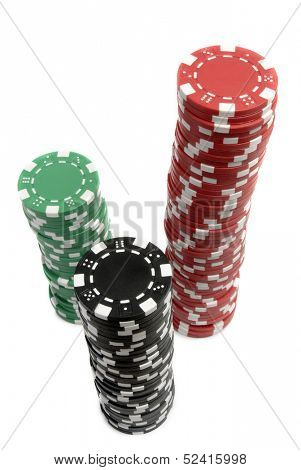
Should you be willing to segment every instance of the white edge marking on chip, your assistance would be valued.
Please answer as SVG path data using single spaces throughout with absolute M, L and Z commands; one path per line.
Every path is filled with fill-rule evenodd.
M 143 249 L 146 249 L 150 242 L 149 241 L 141 240 L 140 242 L 140 239 L 138 244 L 137 242 L 137 246 L 138 246 Z M 135 241 L 136 241 L 135 239 L 133 243 L 136 244 Z
M 218 333 L 222 331 L 224 327 L 224 323 L 222 320 L 214 324 L 214 328 L 213 335 Z
M 81 199 L 88 203 L 89 204 L 93 201 L 95 197 L 93 192 L 89 190 L 87 190 L 81 195 Z
M 60 158 L 65 158 L 70 156 L 70 152 L 68 151 L 58 151 L 57 153 L 57 157 Z
M 68 284 L 68 280 L 64 278 L 59 277 L 57 280 L 58 284 L 63 286 L 67 286 Z
M 153 313 L 157 308 L 157 303 L 151 298 L 150 298 L 146 300 L 145 301 L 140 303 L 139 305 L 143 311 L 144 311 L 146 315 Z
M 86 165 L 86 167 L 90 173 L 92 173 L 96 171 L 96 170 L 95 166 L 93 162 L 90 162 L 90 163 Z
M 223 143 L 226 144 L 237 144 L 239 139 L 237 138 L 224 138 Z
M 197 60 L 197 57 L 191 54 L 187 56 L 182 60 L 183 65 L 184 64 L 190 66 Z
M 220 104 L 219 102 L 219 114 L 220 116 L 233 117 L 235 116 L 235 103 L 231 102 L 232 103 L 225 103 L 221 102 Z
M 19 191 L 19 195 L 21 200 L 24 200 L 30 197 L 29 193 L 28 193 L 27 189 L 23 189 Z
M 100 318 L 101 319 L 107 320 L 108 317 L 112 309 L 110 308 L 112 307 L 106 306 L 104 305 L 99 303 L 96 307 L 94 311 L 96 317 Z
M 214 131 L 218 133 L 220 133 L 229 134 L 230 130 L 230 125 L 226 125 L 214 124 Z
M 221 45 L 220 46 L 220 51 L 229 52 L 235 52 L 236 50 L 236 46 L 232 43 L 225 43 Z
M 58 217 L 59 213 L 59 206 L 47 206 L 46 209 L 46 216 L 49 217 Z
M 24 169 L 25 171 L 30 172 L 37 166 L 35 162 L 33 161 L 28 164 L 27 165 Z
M 185 97 L 195 93 L 195 91 L 193 87 L 192 87 L 190 83 L 187 83 L 180 86 L 180 91 L 183 97 L 185 98 Z
M 178 331 L 187 336 L 189 332 L 189 325 L 185 323 L 180 321 L 180 323 L 179 321 Z
M 170 277 L 172 276 L 172 272 L 170 264 L 166 263 L 168 264 L 164 264 L 160 265 L 161 275 L 163 277 Z
M 197 128 L 199 128 L 199 132 L 206 135 L 210 136 L 212 135 L 212 131 L 206 128 L 204 128 L 200 126 Z
M 103 242 L 99 242 L 101 243 L 98 243 L 91 248 L 91 250 L 92 250 L 94 254 L 98 254 L 99 253 L 107 248 L 107 245 Z
M 274 99 L 275 95 L 275 90 L 273 90 L 270 88 L 267 87 L 260 93 L 260 97 L 269 101 L 272 101 Z

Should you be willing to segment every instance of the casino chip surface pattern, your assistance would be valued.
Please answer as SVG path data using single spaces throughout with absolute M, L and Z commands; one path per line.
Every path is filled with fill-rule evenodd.
M 178 117 L 172 154 L 172 161 L 168 176 L 168 199 L 165 218 L 165 229 L 168 240 L 167 254 L 173 266 L 173 294 L 172 307 L 174 328 L 182 334 L 193 337 L 205 337 L 220 332 L 231 320 L 235 312 L 238 288 L 239 271 L 244 259 L 246 230 L 251 204 L 251 198 L 256 185 L 258 175 L 274 125 L 278 81 L 276 72 L 263 57 L 252 51 L 239 47 L 228 49 L 221 46 L 213 46 L 196 51 L 185 59 L 178 69 L 177 83 L 178 99 Z
M 173 328 L 170 309 L 171 287 L 171 267 L 167 258 L 161 250 L 151 243 L 137 244 L 134 238 L 124 237 L 100 242 L 84 255 L 77 266 L 74 278 L 74 286 L 90 355 L 90 362 L 95 378 L 95 385 L 99 396 L 101 409 L 109 423 L 119 431 L 130 434 L 142 434 L 154 430 L 165 421 L 173 403 L 175 392 L 172 367 L 173 345 Z
M 101 197 L 99 176 L 92 162 L 83 155 L 73 152 L 52 152 L 34 159 L 22 172 L 18 181 L 18 188 L 24 212 L 31 228 L 36 234 L 42 256 L 43 270 L 49 282 L 49 297 L 58 315 L 67 321 L 73 323 L 81 323 L 73 287 L 73 276 L 78 262 L 86 251 L 95 244 L 109 237 L 109 226 L 107 210 L 105 200 Z

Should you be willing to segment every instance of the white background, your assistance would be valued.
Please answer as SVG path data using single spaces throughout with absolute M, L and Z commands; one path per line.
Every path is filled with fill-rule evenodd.
M 301 424 L 300 401 L 301 318 L 300 171 L 300 137 L 301 7 L 281 34 L 297 5 L 296 1 L 175 1 L 124 1 L 78 0 L 3 1 L 12 19 L 0 6 L 1 249 L 1 446 L 5 445 L 14 429 L 19 426 L 1 453 L 5 468 L 54 469 L 53 455 L 111 455 L 169 456 L 180 469 L 183 453 L 247 453 L 247 468 L 300 469 Z M 75 150 L 91 157 L 100 169 L 103 195 L 119 204 L 120 215 L 111 219 L 120 226 L 120 233 L 127 229 L 123 216 L 123 206 L 128 201 L 166 201 L 166 180 L 176 119 L 176 72 L 182 57 L 201 47 L 226 42 L 235 43 L 265 54 L 276 40 L 268 56 L 278 71 L 280 84 L 276 124 L 257 187 L 249 223 L 246 259 L 242 271 L 238 308 L 234 320 L 222 335 L 203 340 L 194 340 L 176 335 L 174 365 L 176 381 L 176 401 L 166 424 L 153 433 L 143 436 L 125 436 L 108 426 L 100 412 L 89 365 L 88 354 L 83 335 L 78 336 L 81 327 L 65 323 L 56 316 L 48 300 L 47 283 L 43 275 L 36 241 L 23 215 L 17 192 L 17 177 L 25 164 L 40 154 L 59 149 Z M 123 188 L 38 61 L 35 53 L 127 189 Z M 140 221 L 145 239 L 154 238 L 149 208 Z M 165 248 L 162 207 L 159 216 L 158 244 Z M 19 31 L 27 38 L 33 52 L 25 42 Z

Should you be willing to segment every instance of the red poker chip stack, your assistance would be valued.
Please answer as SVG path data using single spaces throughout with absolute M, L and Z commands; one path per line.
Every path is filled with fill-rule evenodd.
M 173 319 L 175 329 L 187 336 L 196 337 L 206 337 L 221 331 L 231 320 L 235 312 L 238 289 L 239 271 L 244 258 L 246 229 L 250 208 L 250 202 L 274 123 L 275 108 L 277 101 L 277 74 L 262 56 L 247 49 L 236 47 L 232 49 L 213 46 L 195 51 L 180 66 L 178 72 L 178 120 L 175 133 L 171 166 L 168 176 L 168 200 L 165 218 L 165 228 L 168 240 L 167 253 L 173 265 Z

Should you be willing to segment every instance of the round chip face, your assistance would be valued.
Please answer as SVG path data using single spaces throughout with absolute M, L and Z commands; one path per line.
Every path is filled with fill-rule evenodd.
M 81 304 L 99 318 L 105 320 L 133 317 L 147 316 L 155 311 L 161 304 L 171 288 L 171 267 L 164 253 L 151 243 L 144 246 L 135 245 L 135 239 L 130 237 L 122 237 L 97 244 L 82 258 L 77 267 L 74 279 L 75 292 Z
M 98 190 L 99 182 L 98 174 L 90 160 L 82 155 L 74 152 L 61 153 L 59 152 L 53 152 L 39 157 L 32 161 L 30 165 L 22 171 L 18 183 L 18 188 L 21 199 L 26 209 L 33 210 L 36 214 L 45 215 L 50 218 L 57 218 L 77 210 L 88 207 L 94 200 Z
M 231 49 L 221 46 L 213 46 L 198 50 L 190 55 L 180 66 L 178 72 L 178 87 L 180 96 L 192 107 L 202 110 L 202 112 L 228 118 L 245 114 L 255 113 L 267 106 L 275 99 L 278 81 L 275 69 L 271 67 L 263 57 L 247 49 L 236 47 Z

